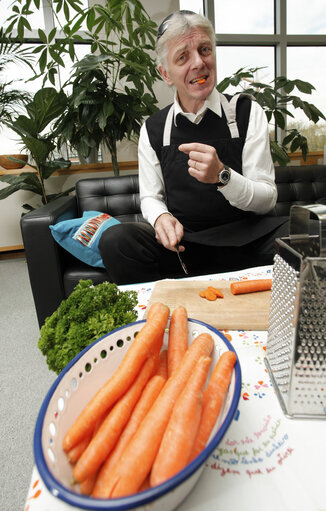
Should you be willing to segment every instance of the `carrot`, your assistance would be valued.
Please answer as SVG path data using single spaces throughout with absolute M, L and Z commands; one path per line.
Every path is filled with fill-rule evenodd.
M 160 302 L 154 302 L 149 308 L 147 314 L 147 318 L 145 319 L 149 320 L 152 315 L 153 315 L 160 310 L 163 304 Z
M 91 439 L 92 435 L 86 435 L 86 436 L 66 453 L 69 461 L 73 466 L 77 461 L 83 452 L 85 450 Z
M 96 481 L 97 475 L 97 470 L 96 472 L 89 476 L 82 482 L 79 484 L 80 492 L 82 495 L 91 495 Z
M 170 311 L 167 306 L 162 305 L 159 309 L 144 325 L 138 333 L 123 359 L 117 370 L 112 376 L 99 390 L 86 406 L 66 434 L 63 441 L 63 449 L 67 451 L 93 430 L 96 422 L 127 390 L 135 379 L 140 369 L 149 355 L 160 347 L 163 341 L 163 336 L 169 315 Z
M 205 292 L 205 298 L 210 301 L 215 301 L 217 299 L 217 295 L 212 290 L 206 289 Z
M 73 475 L 75 480 L 80 483 L 97 471 L 100 466 L 114 447 L 121 432 L 128 421 L 133 408 L 138 400 L 145 385 L 156 369 L 158 360 L 158 355 L 149 356 L 145 362 L 136 379 L 128 390 L 118 402 L 117 402 L 103 422 L 85 450 L 77 462 L 73 470 Z
M 201 290 L 199 293 L 199 296 L 202 296 L 200 297 L 205 298 L 211 301 L 214 301 L 218 298 L 224 298 L 224 296 L 221 290 L 216 288 L 212 286 L 208 286 L 205 290 Z
M 169 328 L 168 349 L 168 375 L 170 376 L 178 366 L 182 358 L 188 347 L 188 316 L 186 308 L 182 306 L 177 306 L 173 311 L 171 316 Z
M 209 286 L 208 289 L 209 290 L 215 293 L 216 297 L 219 298 L 224 298 L 224 296 L 221 290 L 212 286 Z
M 114 467 L 111 474 L 110 483 L 106 489 L 106 497 L 119 497 L 137 492 L 149 473 L 159 448 L 163 435 L 171 414 L 174 404 L 192 373 L 200 356 L 210 356 L 214 345 L 214 342 L 210 334 L 204 333 L 199 335 L 192 343 L 185 354 L 179 366 L 167 381 L 158 397 L 138 428 L 136 432 L 127 445 L 121 457 Z
M 150 482 L 149 477 L 148 475 L 142 484 L 138 491 L 139 492 L 145 491 L 150 488 Z
M 67 456 L 71 464 L 74 465 L 78 460 L 82 454 L 89 444 L 93 436 L 95 435 L 103 421 L 106 415 L 105 415 L 99 419 L 96 423 L 94 429 L 94 430 L 91 435 L 88 435 L 85 437 L 77 444 L 67 452 Z
M 173 476 L 187 465 L 189 458 L 195 439 L 201 416 L 203 391 L 211 361 L 211 357 L 201 357 L 186 385 L 175 403 L 170 419 L 161 442 L 160 447 L 152 468 L 150 479 L 150 484 L 152 487 L 162 483 Z
M 169 378 L 168 377 L 168 360 L 167 356 L 168 354 L 167 349 L 164 349 L 160 351 L 159 358 L 158 367 L 156 373 L 156 374 L 161 376 L 165 379 Z
M 230 286 L 231 293 L 234 295 L 248 293 L 270 290 L 272 286 L 272 279 L 259 279 L 257 280 L 246 280 L 234 282 L 231 283 Z
M 203 397 L 203 403 L 201 419 L 193 448 L 190 457 L 189 461 L 193 460 L 205 447 L 211 433 L 217 420 L 226 394 L 230 383 L 234 366 L 236 362 L 236 354 L 232 351 L 227 351 L 221 355 L 213 371 Z
M 106 494 L 106 487 L 108 486 L 112 469 L 119 459 L 124 449 L 137 430 L 141 422 L 151 407 L 161 391 L 165 383 L 166 379 L 160 375 L 156 374 L 149 380 L 144 389 L 140 398 L 135 407 L 129 420 L 112 452 L 110 454 L 102 466 L 100 470 L 91 496 L 98 498 L 103 498 Z

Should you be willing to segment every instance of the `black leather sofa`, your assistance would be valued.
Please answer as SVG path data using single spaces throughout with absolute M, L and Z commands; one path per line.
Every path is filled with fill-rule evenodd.
M 82 179 L 76 183 L 76 192 L 74 196 L 63 197 L 25 215 L 21 220 L 21 228 L 30 281 L 36 309 L 39 325 L 42 326 L 45 320 L 72 291 L 80 279 L 92 279 L 95 285 L 108 279 L 105 269 L 91 267 L 79 261 L 58 245 L 52 237 L 49 226 L 61 220 L 75 218 L 82 215 L 83 211 L 94 210 L 109 213 L 122 222 L 127 221 L 144 221 L 140 212 L 140 206 L 137 174 L 128 176 Z M 299 204 L 304 205 L 323 201 L 326 197 L 326 165 L 300 166 L 276 167 L 276 182 L 278 190 L 278 200 L 273 212 L 276 215 L 289 215 L 291 204 Z M 252 266 L 256 266 L 254 259 Z

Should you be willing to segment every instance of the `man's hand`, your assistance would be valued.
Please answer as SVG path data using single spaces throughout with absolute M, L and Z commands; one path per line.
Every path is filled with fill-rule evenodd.
M 158 217 L 154 225 L 156 236 L 157 241 L 162 244 L 165 248 L 170 250 L 175 251 L 175 246 L 179 243 L 183 236 L 183 227 L 181 223 L 174 217 L 168 213 L 164 213 Z M 183 246 L 179 246 L 180 253 L 185 250 Z
M 217 183 L 219 180 L 219 173 L 223 170 L 224 166 L 218 156 L 214 147 L 200 143 L 188 143 L 179 145 L 179 150 L 189 155 L 188 165 L 189 165 L 188 173 L 202 183 Z

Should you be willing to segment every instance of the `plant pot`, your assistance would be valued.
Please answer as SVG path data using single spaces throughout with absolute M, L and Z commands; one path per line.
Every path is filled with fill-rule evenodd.
M 0 155 L 0 166 L 7 170 L 15 169 L 19 169 L 25 166 L 28 160 L 28 155 L 20 154 L 11 154 L 7 155 Z M 9 158 L 13 158 L 21 160 L 21 163 L 12 160 Z

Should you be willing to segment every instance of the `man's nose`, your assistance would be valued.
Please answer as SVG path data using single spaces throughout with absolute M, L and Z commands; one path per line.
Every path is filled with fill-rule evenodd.
M 192 67 L 197 68 L 202 66 L 204 62 L 203 63 L 203 59 L 199 52 L 194 52 L 192 55 L 192 59 L 191 61 Z

